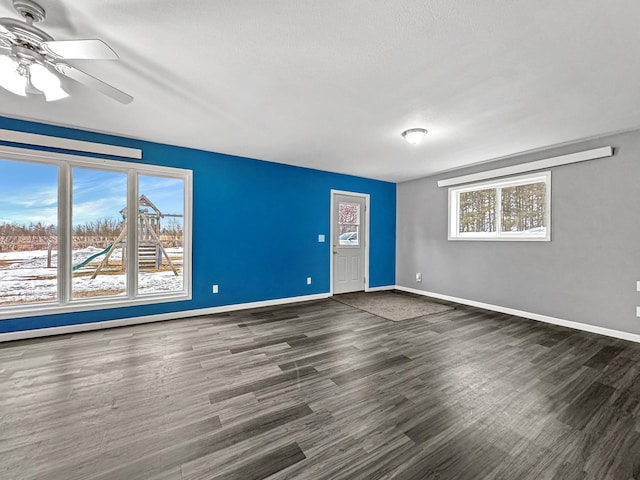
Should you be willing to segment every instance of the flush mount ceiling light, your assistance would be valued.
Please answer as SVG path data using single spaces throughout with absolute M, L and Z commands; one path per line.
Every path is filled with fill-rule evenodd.
M 401 134 L 409 144 L 419 144 L 428 132 L 426 129 L 420 128 L 414 128 L 406 130 Z
M 44 95 L 46 101 L 58 100 L 70 96 L 61 87 L 61 76 L 67 77 L 92 88 L 124 104 L 132 102 L 133 98 L 129 95 L 64 62 L 68 60 L 115 60 L 119 57 L 105 42 L 95 39 L 57 41 L 51 36 L 32 24 L 45 20 L 46 16 L 44 9 L 32 0 L 13 0 L 13 6 L 23 18 L 24 22 L 11 18 L 0 18 L 0 87 L 20 96 L 31 94 Z

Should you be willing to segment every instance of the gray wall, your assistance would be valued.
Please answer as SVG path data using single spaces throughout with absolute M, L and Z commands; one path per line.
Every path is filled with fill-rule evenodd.
M 636 290 L 636 281 L 640 279 L 640 130 L 481 165 L 399 184 L 397 191 L 397 262 L 396 283 L 401 286 L 632 333 L 640 334 L 640 318 L 636 317 L 636 305 L 640 305 L 640 294 Z M 448 188 L 437 188 L 437 180 L 608 145 L 615 147 L 613 157 L 552 168 L 552 221 L 551 242 L 447 241 Z M 422 272 L 422 284 L 415 281 L 415 272 Z

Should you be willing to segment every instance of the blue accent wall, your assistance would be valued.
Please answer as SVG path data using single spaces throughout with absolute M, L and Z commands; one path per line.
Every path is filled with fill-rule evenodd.
M 193 300 L 177 302 L 0 320 L 0 333 L 102 321 L 325 293 L 330 291 L 330 206 L 332 189 L 370 194 L 370 287 L 395 285 L 396 185 L 392 183 L 251 159 L 24 121 L 0 117 L 0 128 L 143 149 L 143 160 L 131 162 L 189 169 L 193 171 L 193 224 L 192 237 L 193 271 Z M 211 294 L 211 284 L 220 285 L 220 294 Z M 324 243 L 317 242 L 319 233 L 327 236 Z M 6 145 L 28 148 L 36 147 L 0 142 Z M 308 286 L 305 279 L 310 276 L 314 281 Z

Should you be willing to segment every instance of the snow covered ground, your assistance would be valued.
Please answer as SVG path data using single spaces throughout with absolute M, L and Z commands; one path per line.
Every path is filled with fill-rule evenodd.
M 10 304 L 52 300 L 56 299 L 57 281 L 57 251 L 52 251 L 51 268 L 47 268 L 47 249 L 36 251 L 10 252 L 0 252 L 0 304 Z M 96 267 L 104 257 L 103 253 L 86 266 L 77 270 L 72 280 L 72 289 L 74 298 L 83 298 L 117 294 L 125 289 L 125 274 L 99 274 L 93 281 L 88 273 L 93 273 Z M 139 294 L 179 291 L 183 289 L 182 262 L 182 248 L 167 248 L 166 250 L 178 271 L 178 277 L 172 271 L 140 272 L 138 279 Z M 72 264 L 77 265 L 89 257 L 103 250 L 95 247 L 72 251 Z M 120 263 L 122 249 L 116 249 L 110 257 L 109 262 Z

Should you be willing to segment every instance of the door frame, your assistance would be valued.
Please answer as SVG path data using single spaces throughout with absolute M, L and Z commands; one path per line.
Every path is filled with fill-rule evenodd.
M 345 195 L 363 198 L 365 205 L 365 214 L 364 251 L 364 291 L 369 291 L 369 252 L 370 230 L 370 194 L 331 189 L 330 214 L 329 254 L 330 272 L 330 295 L 334 296 L 334 256 L 333 252 L 334 228 L 334 219 L 335 199 L 336 195 Z

